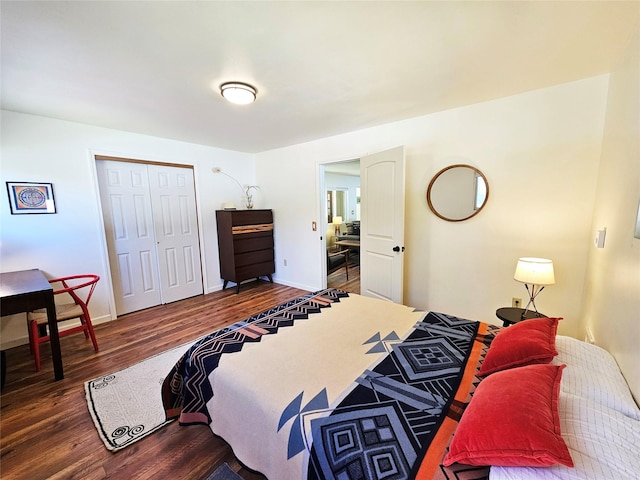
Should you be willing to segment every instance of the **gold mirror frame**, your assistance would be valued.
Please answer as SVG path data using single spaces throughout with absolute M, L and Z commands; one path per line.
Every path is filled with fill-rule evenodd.
M 479 170 L 471 165 L 463 164 L 455 164 L 444 168 L 437 173 L 430 182 L 427 190 L 426 197 L 430 210 L 438 217 L 446 221 L 453 222 L 459 222 L 467 220 L 478 214 L 483 209 L 487 202 L 489 197 L 489 184 L 484 174 Z M 462 218 L 450 218 L 438 211 L 433 202 L 432 196 L 432 192 L 435 182 L 446 172 L 456 168 L 464 168 L 472 170 L 476 176 L 482 179 L 484 183 L 486 193 L 483 202 L 476 209 L 474 205 L 473 212 L 469 215 Z M 474 194 L 476 189 L 474 185 Z

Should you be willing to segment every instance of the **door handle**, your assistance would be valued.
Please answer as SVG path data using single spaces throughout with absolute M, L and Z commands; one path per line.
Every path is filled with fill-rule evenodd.
M 393 246 L 393 251 L 396 252 L 400 252 L 400 251 L 404 252 L 405 251 L 405 247 L 403 246 L 404 247 L 395 246 L 394 248 Z

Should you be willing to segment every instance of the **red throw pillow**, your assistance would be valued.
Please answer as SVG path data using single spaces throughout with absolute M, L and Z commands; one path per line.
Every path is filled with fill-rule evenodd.
M 448 452 L 443 461 L 445 467 L 457 462 L 472 465 L 520 466 L 541 467 L 561 464 L 573 468 L 573 462 L 568 449 L 560 433 L 558 409 L 559 387 L 564 365 L 532 365 L 499 372 L 481 381 L 456 430 Z
M 537 318 L 519 322 L 512 326 L 505 328 L 498 333 L 491 344 L 484 361 L 479 371 L 479 375 L 487 375 L 500 370 L 533 364 L 550 363 L 558 353 L 555 347 L 555 340 L 558 322 L 562 318 Z

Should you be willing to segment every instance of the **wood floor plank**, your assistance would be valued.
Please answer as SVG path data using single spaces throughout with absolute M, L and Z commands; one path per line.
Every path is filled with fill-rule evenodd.
M 194 340 L 204 335 L 309 292 L 291 287 L 263 282 L 242 286 L 239 294 L 230 289 L 132 313 L 96 327 L 100 351 L 94 352 L 90 342 L 79 334 L 61 338 L 65 378 L 54 383 L 49 344 L 42 345 L 42 370 L 37 374 L 27 344 L 7 350 L 7 373 L 6 384 L 0 397 L 0 476 L 3 480 L 76 479 L 88 480 L 109 479 L 204 479 L 225 461 L 246 480 L 264 480 L 264 476 L 246 469 L 238 462 L 229 446 L 204 426 L 180 427 L 176 421 L 149 436 L 116 453 L 107 450 L 98 436 L 87 407 L 84 390 L 85 381 L 125 368 L 148 357 Z M 359 292 L 359 273 L 350 268 L 350 281 L 330 278 L 331 286 Z

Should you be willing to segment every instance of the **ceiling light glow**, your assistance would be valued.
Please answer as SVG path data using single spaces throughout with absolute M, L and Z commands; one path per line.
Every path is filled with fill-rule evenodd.
M 232 103 L 243 105 L 251 103 L 256 99 L 257 90 L 252 86 L 248 84 L 237 82 L 228 82 L 222 84 L 220 87 L 221 95 L 227 100 Z

